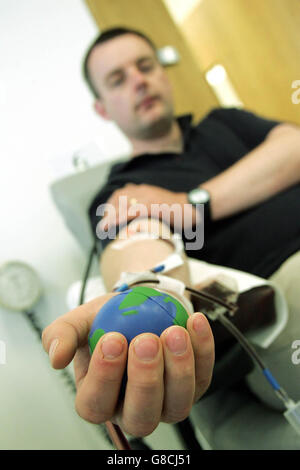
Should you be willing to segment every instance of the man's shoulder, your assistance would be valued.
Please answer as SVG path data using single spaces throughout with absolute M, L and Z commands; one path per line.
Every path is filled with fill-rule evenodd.
M 244 108 L 240 107 L 214 107 L 205 114 L 203 118 L 199 122 L 199 126 L 202 123 L 209 121 L 218 121 L 231 126 L 236 123 L 237 124 L 251 123 L 258 124 L 265 123 L 278 124 L 279 120 L 275 120 L 271 117 L 264 116 L 254 110 Z
M 216 120 L 221 121 L 225 123 L 227 121 L 229 122 L 233 120 L 233 119 L 237 119 L 241 116 L 247 114 L 253 114 L 249 111 L 245 111 L 244 109 L 233 107 L 229 107 L 225 108 L 221 107 L 215 107 L 211 109 L 201 118 L 202 119 L 198 122 L 198 126 L 205 122 L 210 121 L 214 121 Z
M 251 149 L 260 144 L 264 140 L 267 134 L 277 125 L 281 122 L 269 117 L 263 116 L 256 112 L 248 109 L 237 107 L 230 107 L 224 108 L 218 107 L 210 110 L 199 123 L 197 127 L 200 128 L 209 130 L 218 129 L 223 133 L 229 133 L 237 136 Z

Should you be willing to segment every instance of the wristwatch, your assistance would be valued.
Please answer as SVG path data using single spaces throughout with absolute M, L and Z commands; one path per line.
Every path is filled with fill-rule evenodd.
M 205 223 L 210 223 L 211 221 L 210 199 L 210 195 L 208 191 L 200 187 L 198 187 L 188 192 L 187 197 L 188 195 L 188 202 L 193 205 L 197 208 L 196 204 L 203 204 L 204 208 L 204 219 Z

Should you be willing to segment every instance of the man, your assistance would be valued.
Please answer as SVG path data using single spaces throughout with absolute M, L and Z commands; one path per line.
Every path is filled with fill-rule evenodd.
M 188 117 L 175 118 L 171 87 L 163 68 L 158 62 L 152 42 L 136 31 L 117 29 L 102 34 L 89 50 L 85 63 L 86 77 L 96 97 L 95 110 L 105 119 L 113 120 L 128 137 L 132 145 L 132 157 L 128 162 L 113 166 L 106 185 L 95 198 L 90 208 L 91 223 L 95 234 L 99 220 L 95 212 L 99 204 L 108 203 L 116 209 L 116 219 L 109 210 L 101 221 L 100 230 L 106 230 L 116 223 L 119 227 L 118 239 L 102 241 L 101 273 L 109 293 L 122 271 L 142 271 L 155 265 L 173 251 L 165 240 L 177 227 L 165 224 L 164 214 L 149 227 L 149 216 L 152 204 L 176 205 L 176 209 L 189 210 L 188 222 L 192 227 L 198 222 L 197 212 L 193 204 L 191 190 L 200 187 L 202 196 L 207 196 L 205 207 L 205 239 L 203 249 L 196 251 L 186 251 L 187 255 L 218 264 L 233 267 L 267 277 L 274 273 L 287 258 L 299 250 L 299 222 L 296 216 L 300 208 L 299 178 L 300 174 L 300 131 L 295 125 L 269 121 L 240 110 L 214 110 L 194 129 Z M 99 423 L 109 419 L 119 423 L 129 434 L 140 436 L 150 434 L 161 421 L 175 423 L 188 416 L 192 406 L 206 391 L 210 382 L 214 360 L 214 344 L 211 330 L 204 316 L 197 312 L 188 319 L 188 335 L 183 328 L 173 327 L 165 331 L 159 338 L 149 334 L 141 335 L 128 349 L 128 383 L 124 400 L 118 406 L 118 395 L 127 355 L 127 347 L 121 334 L 106 334 L 90 360 L 85 340 L 96 312 L 113 294 L 107 294 L 72 311 L 57 320 L 44 331 L 43 342 L 55 368 L 65 367 L 75 355 L 74 362 L 78 390 L 76 401 L 77 412 L 86 420 Z M 127 228 L 122 225 L 126 222 L 132 204 L 141 204 L 149 210 L 138 226 L 141 232 L 154 231 L 160 238 L 147 238 L 115 248 Z M 186 263 L 172 272 L 172 276 L 190 282 Z M 127 203 L 119 208 L 120 197 L 125 195 Z M 128 226 L 134 227 L 135 219 Z

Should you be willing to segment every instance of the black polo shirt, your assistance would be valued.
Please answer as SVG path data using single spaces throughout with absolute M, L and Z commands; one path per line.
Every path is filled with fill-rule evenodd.
M 182 153 L 143 154 L 124 162 L 113 165 L 106 184 L 94 198 L 89 208 L 89 216 L 94 235 L 100 218 L 96 214 L 97 205 L 104 204 L 113 192 L 128 183 L 157 185 L 175 192 L 187 192 L 225 170 L 261 143 L 270 130 L 280 122 L 265 119 L 247 111 L 234 108 L 218 108 L 213 110 L 196 125 L 192 125 L 192 115 L 187 115 L 177 118 L 184 136 L 184 149 Z M 300 184 L 278 194 L 257 206 L 236 215 L 212 223 L 205 231 L 204 246 L 199 250 L 186 251 L 188 256 L 212 263 L 245 271 L 263 277 L 269 277 L 286 259 L 300 248 Z M 106 246 L 110 240 L 101 240 L 102 248 Z

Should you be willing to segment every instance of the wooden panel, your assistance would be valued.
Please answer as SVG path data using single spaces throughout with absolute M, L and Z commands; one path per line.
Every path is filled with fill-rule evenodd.
M 161 47 L 167 45 L 172 45 L 176 47 L 181 57 L 180 63 L 174 66 L 167 68 L 167 72 L 172 82 L 173 86 L 175 102 L 175 109 L 177 114 L 192 112 L 196 120 L 200 118 L 213 107 L 218 106 L 217 100 L 207 83 L 195 58 L 181 33 L 171 17 L 162 0 L 85 0 L 100 30 L 116 26 L 125 26 L 137 29 L 147 35 L 153 40 L 157 47 Z
M 264 115 L 295 122 L 300 124 L 300 105 L 292 103 L 292 95 L 295 91 L 292 87 L 292 82 L 300 78 L 300 0 L 202 0 L 182 25 L 182 32 L 193 50 L 201 69 L 205 71 L 218 62 L 224 65 L 233 84 L 240 98 L 246 107 Z

